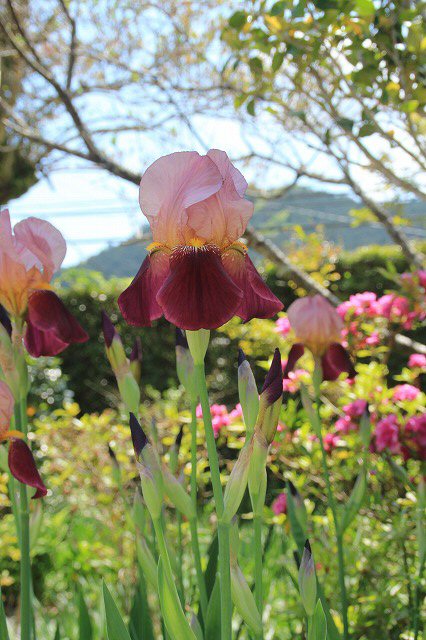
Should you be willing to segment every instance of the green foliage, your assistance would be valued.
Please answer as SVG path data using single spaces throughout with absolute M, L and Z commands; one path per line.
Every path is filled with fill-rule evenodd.
M 105 609 L 106 625 L 108 640 L 131 640 L 131 639 L 125 625 L 113 598 L 104 581 L 103 586 L 103 596 Z

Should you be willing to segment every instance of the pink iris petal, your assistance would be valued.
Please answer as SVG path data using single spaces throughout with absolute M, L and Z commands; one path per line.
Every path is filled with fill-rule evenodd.
M 71 343 L 80 343 L 88 340 L 88 335 L 64 305 L 56 294 L 48 290 L 40 290 L 32 293 L 29 299 L 28 306 L 27 331 L 25 337 L 25 344 L 29 353 L 35 357 L 56 355 L 62 351 Z
M 49 281 L 53 275 L 60 267 L 66 255 L 66 243 L 61 233 L 49 222 L 34 217 L 30 217 L 14 225 L 14 231 L 16 240 L 36 257 L 43 266 L 46 277 Z
M 280 311 L 283 307 L 283 305 L 262 280 L 250 258 L 247 254 L 243 254 L 240 250 L 231 248 L 223 253 L 222 260 L 225 268 L 236 284 L 244 293 L 236 313 L 245 323 L 254 318 L 270 318 Z
M 47 494 L 47 490 L 41 478 L 36 466 L 34 458 L 30 449 L 24 440 L 18 439 L 14 439 L 10 442 L 8 457 L 8 465 L 13 476 L 20 482 L 37 490 L 33 497 L 35 499 L 43 497 Z
M 211 150 L 208 155 L 218 167 L 224 183 L 217 192 L 208 198 L 194 204 L 187 210 L 189 227 L 193 230 L 195 236 L 221 246 L 235 242 L 243 233 L 253 213 L 254 207 L 253 203 L 243 197 L 247 187 L 247 183 L 240 172 L 233 166 L 225 152 L 216 150 Z
M 186 209 L 196 203 L 206 199 L 218 191 L 222 185 L 223 179 L 214 162 L 206 156 L 202 156 L 195 152 L 179 152 L 161 157 L 148 168 L 141 179 L 139 200 L 142 211 L 149 220 L 154 240 L 172 246 L 185 242 L 184 232 L 187 226 L 188 218 Z
M 343 346 L 338 343 L 333 343 L 328 348 L 321 361 L 323 373 L 323 379 L 329 381 L 333 381 L 337 379 L 341 373 L 346 372 L 349 378 L 355 377 L 356 373 L 349 355 Z
M 137 274 L 130 285 L 118 298 L 118 304 L 123 316 L 128 324 L 139 326 L 150 326 L 153 320 L 160 318 L 164 313 L 156 298 L 158 292 L 167 277 L 169 273 L 169 256 L 164 252 L 159 250 L 146 257 L 141 266 Z
M 170 260 L 170 274 L 160 289 L 157 295 L 157 300 L 163 310 L 165 318 L 180 328 L 185 330 L 214 329 L 224 324 L 234 316 L 240 304 L 243 294 L 241 290 L 232 280 L 223 267 L 219 251 L 216 247 L 207 245 L 199 249 L 192 247 L 178 247 L 172 254 Z

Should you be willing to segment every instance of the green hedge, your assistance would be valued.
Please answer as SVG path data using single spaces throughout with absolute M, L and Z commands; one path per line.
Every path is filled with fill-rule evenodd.
M 69 308 L 77 317 L 90 335 L 90 341 L 82 345 L 71 346 L 61 356 L 63 369 L 67 376 L 69 388 L 84 411 L 100 411 L 118 401 L 113 377 L 105 355 L 100 318 L 103 308 L 116 323 L 129 353 L 136 334 L 141 336 L 144 354 L 143 371 L 143 383 L 161 391 L 177 384 L 175 370 L 174 329 L 164 320 L 157 321 L 153 327 L 140 329 L 128 327 L 119 314 L 116 299 L 128 283 L 128 279 L 105 279 L 100 273 L 74 269 L 63 272 L 59 279 L 62 290 L 62 297 Z M 368 290 L 381 294 L 393 284 L 382 271 L 391 263 L 399 273 L 408 268 L 406 260 L 396 247 L 366 247 L 349 254 L 342 254 L 335 268 L 341 274 L 341 279 L 332 285 L 333 290 L 343 300 L 353 293 Z M 223 333 L 215 333 L 208 354 L 207 369 L 210 373 L 212 398 L 230 404 L 237 400 L 236 374 L 236 361 L 238 345 L 238 331 L 234 331 L 232 339 Z M 287 307 L 296 297 L 293 290 L 275 269 L 271 268 L 265 274 L 268 284 Z M 273 344 L 262 336 L 260 347 L 265 349 L 265 353 L 257 352 L 259 358 L 268 358 Z M 396 358 L 395 365 L 399 365 Z

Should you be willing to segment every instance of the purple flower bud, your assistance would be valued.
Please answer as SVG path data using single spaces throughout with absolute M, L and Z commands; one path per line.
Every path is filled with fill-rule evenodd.
M 132 350 L 130 354 L 129 359 L 131 363 L 135 361 L 141 362 L 142 360 L 142 346 L 140 337 L 136 337 L 135 341 L 134 342 Z
M 303 605 L 308 616 L 312 616 L 315 610 L 317 590 L 315 569 L 315 565 L 309 540 L 306 541 L 299 570 L 299 589 Z
M 117 332 L 114 326 L 106 312 L 102 310 L 102 329 L 105 341 L 107 348 L 110 348 L 113 340 Z
M 130 413 L 130 418 L 129 425 L 130 423 L 131 434 L 135 455 L 138 460 L 142 451 L 147 444 L 148 443 L 148 439 L 136 417 L 133 413 Z
M 261 393 L 266 395 L 267 401 L 270 405 L 277 401 L 283 395 L 283 377 L 280 351 L 276 347 L 270 368 L 266 377 L 264 383 Z

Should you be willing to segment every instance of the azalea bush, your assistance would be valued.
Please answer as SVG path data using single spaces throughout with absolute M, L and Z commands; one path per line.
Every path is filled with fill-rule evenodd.
M 40 375 L 35 364 L 40 356 L 57 357 L 69 344 L 87 342 L 88 335 L 52 289 L 51 277 L 64 258 L 65 245 L 58 231 L 33 217 L 11 229 L 7 211 L 0 217 L 8 242 L 1 246 L 1 336 L 0 435 L 5 442 L 0 460 L 4 474 L 2 531 L 7 542 L 1 551 L 8 565 L 1 575 L 7 598 L 0 608 L 0 630 L 5 639 L 74 638 L 197 640 L 276 637 L 315 640 L 349 640 L 354 637 L 377 638 L 386 628 L 386 637 L 416 640 L 421 637 L 426 545 L 424 528 L 426 443 L 425 395 L 421 387 L 426 365 L 422 344 L 397 373 L 389 373 L 389 357 L 402 331 L 418 330 L 426 319 L 424 270 L 391 275 L 389 291 L 356 293 L 336 308 L 321 295 L 299 297 L 286 307 L 261 278 L 241 238 L 254 207 L 245 197 L 247 183 L 223 151 L 211 150 L 204 157 L 193 151 L 162 156 L 142 176 L 140 204 L 149 222 L 154 240 L 136 276 L 118 297 L 118 306 L 127 323 L 135 327 L 132 341 L 121 337 L 109 313 L 102 312 L 103 347 L 116 385 L 122 413 L 108 409 L 95 416 L 80 416 L 78 404 L 67 403 L 52 413 L 28 403 L 30 385 Z M 161 395 L 151 387 L 141 387 L 152 322 L 162 317 L 173 325 L 174 346 L 170 353 L 180 386 Z M 209 384 L 218 396 L 227 380 L 209 370 L 214 345 L 214 361 L 232 346 L 237 397 L 231 402 L 209 400 Z M 390 568 L 377 560 L 386 549 L 398 549 Z M 29 498 L 44 499 L 45 517 L 40 500 L 30 509 Z M 99 290 L 94 297 L 106 300 L 106 294 Z

